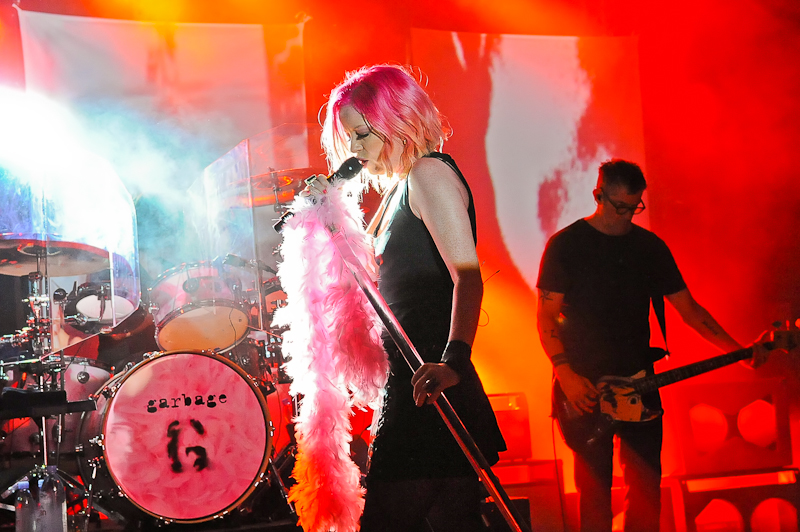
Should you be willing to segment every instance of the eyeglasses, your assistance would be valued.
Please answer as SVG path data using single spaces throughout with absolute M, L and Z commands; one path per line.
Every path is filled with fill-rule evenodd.
M 638 214 L 645 210 L 646 206 L 642 199 L 637 205 L 630 205 L 623 202 L 616 202 L 611 199 L 605 192 L 603 188 L 600 189 L 603 195 L 608 201 L 615 209 L 617 214 L 622 215 L 631 212 L 634 214 Z

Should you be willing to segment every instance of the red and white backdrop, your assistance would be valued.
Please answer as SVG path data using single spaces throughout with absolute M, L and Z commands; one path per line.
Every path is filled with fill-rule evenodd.
M 472 186 L 478 217 L 478 244 L 485 286 L 482 318 L 474 354 L 489 393 L 524 392 L 528 400 L 533 458 L 543 459 L 553 457 L 549 412 L 550 366 L 539 345 L 536 329 L 536 282 L 541 255 L 548 238 L 558 230 L 593 211 L 592 194 L 599 164 L 615 156 L 639 162 L 646 172 L 636 38 L 592 38 L 481 34 L 415 30 L 412 34 L 413 63 L 429 77 L 428 88 L 455 131 L 444 149 L 453 154 Z M 567 449 L 559 444 L 556 454 L 567 462 L 567 479 L 571 479 L 571 459 Z M 647 215 L 636 221 L 647 226 Z

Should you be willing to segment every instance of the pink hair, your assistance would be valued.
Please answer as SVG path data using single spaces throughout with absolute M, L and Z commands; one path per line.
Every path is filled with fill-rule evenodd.
M 404 67 L 384 64 L 363 68 L 346 74 L 345 80 L 333 90 L 327 105 L 322 135 L 322 143 L 332 170 L 353 154 L 348 150 L 348 138 L 339 119 L 339 113 L 342 107 L 350 105 L 361 114 L 369 127 L 385 144 L 378 160 L 387 170 L 387 176 L 392 176 L 396 170 L 405 175 L 417 159 L 439 149 L 450 133 L 450 128 L 428 95 Z M 389 157 L 398 141 L 403 143 L 400 169 L 392 168 Z M 380 182 L 372 181 L 376 188 L 380 188 Z

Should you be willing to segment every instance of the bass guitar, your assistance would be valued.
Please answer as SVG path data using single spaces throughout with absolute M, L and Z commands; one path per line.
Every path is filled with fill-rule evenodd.
M 663 411 L 647 408 L 642 402 L 642 395 L 655 391 L 664 386 L 726 366 L 753 357 L 753 348 L 749 347 L 649 376 L 643 371 L 629 377 L 607 376 L 600 378 L 595 385 L 599 393 L 598 402 L 592 413 L 585 413 L 573 407 L 556 382 L 553 392 L 553 411 L 558 421 L 565 440 L 570 446 L 591 445 L 615 427 L 618 422 L 646 422 L 657 418 L 662 415 Z M 800 345 L 800 329 L 771 331 L 763 336 L 769 339 L 759 343 L 770 351 L 776 349 L 791 351 Z

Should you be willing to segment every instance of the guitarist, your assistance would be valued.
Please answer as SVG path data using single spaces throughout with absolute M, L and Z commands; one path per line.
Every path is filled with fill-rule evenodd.
M 611 498 L 613 439 L 615 434 L 621 439 L 620 456 L 627 487 L 626 499 L 625 532 L 652 532 L 659 530 L 662 430 L 661 418 L 639 423 L 621 423 L 599 435 L 593 432 L 599 416 L 596 411 L 598 391 L 594 383 L 604 375 L 632 376 L 642 370 L 652 373 L 656 350 L 650 348 L 649 308 L 651 298 L 666 298 L 688 325 L 725 353 L 742 348 L 691 295 L 667 245 L 653 233 L 632 223 L 632 217 L 646 209 L 642 198 L 646 182 L 640 167 L 632 162 L 614 159 L 600 165 L 597 185 L 593 192 L 597 207 L 593 214 L 572 224 L 551 237 L 544 252 L 537 284 L 539 299 L 537 318 L 541 343 L 554 368 L 554 411 L 561 402 L 572 416 L 557 415 L 566 442 L 574 453 L 582 532 L 610 532 L 612 528 Z M 660 398 L 657 391 L 643 397 L 644 406 L 660 410 Z

